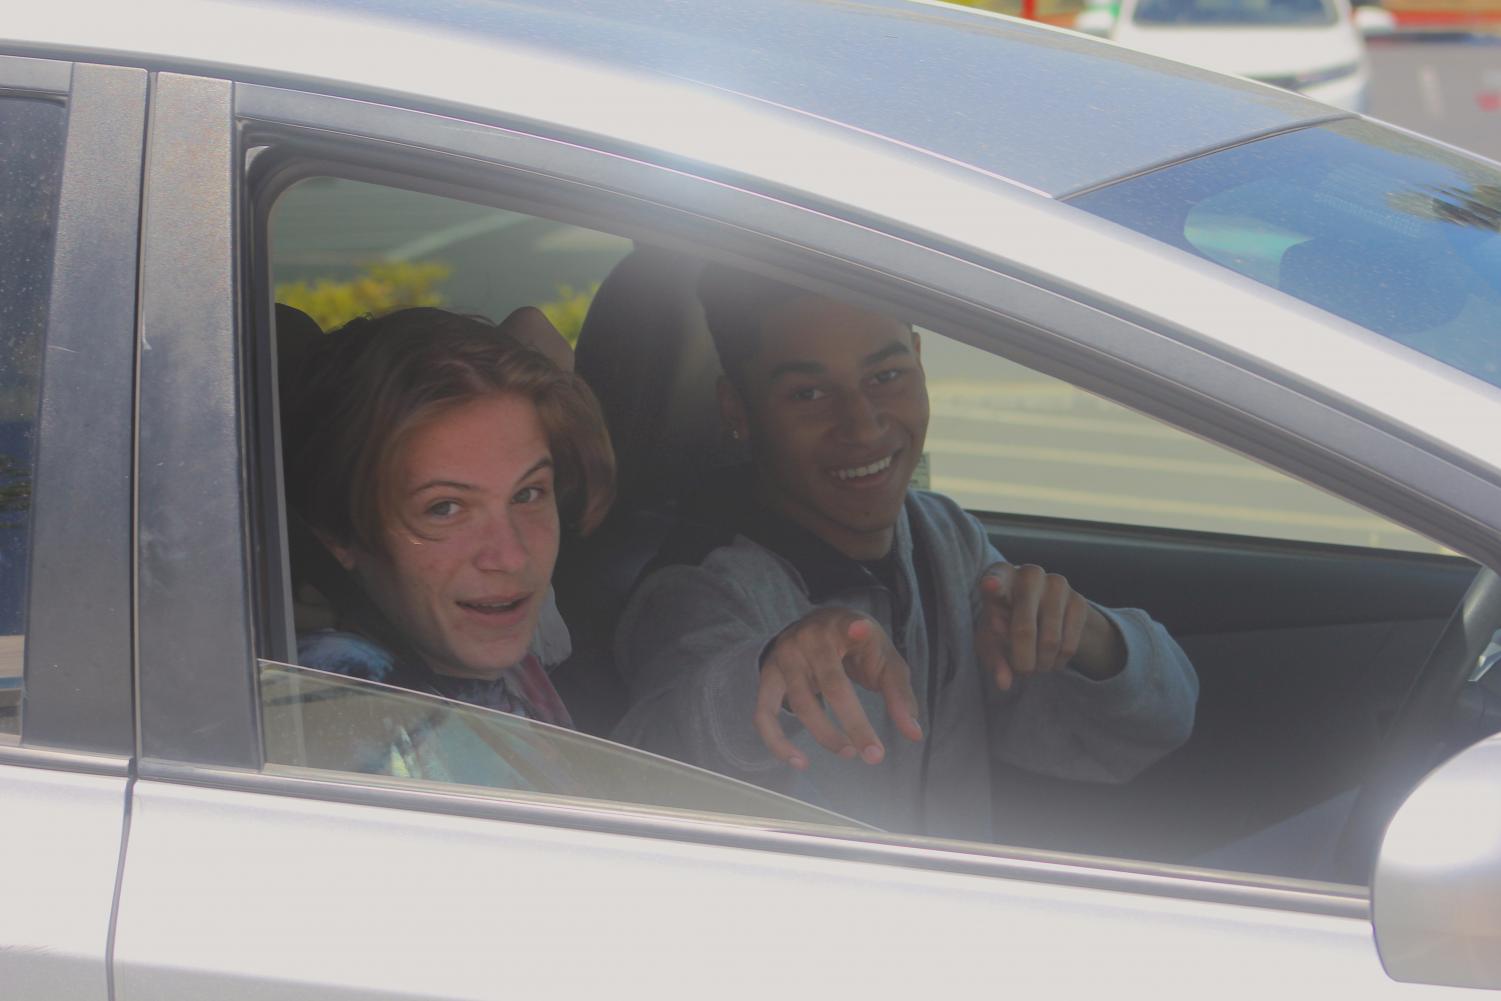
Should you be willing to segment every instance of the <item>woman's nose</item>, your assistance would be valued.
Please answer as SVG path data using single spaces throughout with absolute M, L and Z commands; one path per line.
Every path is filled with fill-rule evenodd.
M 529 560 L 529 555 L 524 538 L 511 517 L 504 514 L 487 519 L 482 529 L 475 553 L 475 565 L 482 570 L 515 573 L 525 568 Z

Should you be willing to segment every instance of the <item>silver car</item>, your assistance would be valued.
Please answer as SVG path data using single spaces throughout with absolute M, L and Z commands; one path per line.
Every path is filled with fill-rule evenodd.
M 671 0 L 138 0 L 9 4 L 0 25 L 0 868 L 0 997 L 55 1000 L 847 995 L 875 1000 L 980 993 L 1035 998 L 1378 998 L 1501 987 L 1501 689 L 1494 638 L 1501 616 L 1501 167 L 1298 96 L 1171 64 L 1077 35 L 920 0 L 675 2 Z M 801 802 L 607 742 L 625 696 L 609 652 L 610 618 L 658 542 L 663 500 L 716 460 L 712 359 L 690 291 L 704 260 L 727 262 L 871 305 L 921 324 L 933 418 L 922 482 L 974 510 L 1007 556 L 1058 570 L 1096 601 L 1150 609 L 1194 659 L 1203 692 L 1190 742 L 1130 783 L 1106 787 L 1003 771 L 994 845 L 880 831 Z M 326 328 L 352 312 L 420 300 L 493 316 L 539 302 L 578 340 L 578 366 L 603 398 L 622 464 L 622 529 L 571 555 L 555 581 L 576 652 L 558 678 L 584 734 L 295 667 L 295 629 L 315 612 L 295 584 L 299 541 L 284 504 L 276 389 L 290 322 L 278 299 Z M 1240 864 L 1233 849 L 1328 814 L 1329 865 Z

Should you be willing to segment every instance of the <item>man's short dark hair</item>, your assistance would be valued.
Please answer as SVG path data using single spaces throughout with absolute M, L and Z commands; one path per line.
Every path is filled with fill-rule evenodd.
M 735 268 L 711 263 L 703 270 L 698 283 L 698 295 L 704 310 L 707 324 L 726 377 L 738 388 L 743 389 L 743 369 L 759 350 L 763 322 L 769 314 L 798 298 L 815 294 L 806 290 Z

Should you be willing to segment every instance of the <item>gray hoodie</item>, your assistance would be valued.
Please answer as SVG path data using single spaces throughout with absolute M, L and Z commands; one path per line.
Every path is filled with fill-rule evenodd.
M 1068 779 L 1122 783 L 1187 739 L 1192 725 L 1199 683 L 1190 662 L 1167 632 L 1140 609 L 1102 610 L 1124 636 L 1128 659 L 1120 674 L 1101 682 L 1067 669 L 1021 679 L 1007 692 L 999 691 L 972 647 L 980 578 L 987 567 L 1002 559 L 977 521 L 941 494 L 911 491 L 895 528 L 893 589 L 815 536 L 764 514 L 694 565 L 669 565 L 647 576 L 629 602 L 616 633 L 617 660 L 630 688 L 632 705 L 614 733 L 622 741 L 783 792 L 890 830 L 989 841 L 991 828 L 991 770 L 993 760 Z M 800 774 L 770 755 L 752 725 L 762 653 L 781 630 L 822 605 L 847 607 L 870 615 L 884 627 L 910 666 L 926 740 L 916 744 L 897 733 L 878 694 L 857 688 L 862 703 L 887 752 L 878 766 L 843 759 L 820 748 L 790 713 L 782 713 L 783 726 L 808 759 L 810 768 Z M 928 568 L 914 564 L 914 537 Z

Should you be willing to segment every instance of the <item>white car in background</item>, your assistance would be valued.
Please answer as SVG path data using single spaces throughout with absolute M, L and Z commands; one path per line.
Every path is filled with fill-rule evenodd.
M 1349 0 L 1124 0 L 1116 7 L 1089 7 L 1078 16 L 1076 29 L 1104 37 L 1136 50 L 1289 89 L 1342 109 L 1364 112 L 1371 74 L 1363 35 L 1392 31 L 1393 22 L 1390 13 L 1370 5 L 1352 10 Z

